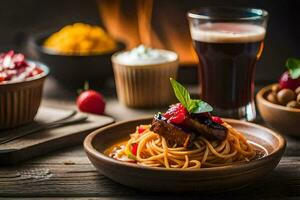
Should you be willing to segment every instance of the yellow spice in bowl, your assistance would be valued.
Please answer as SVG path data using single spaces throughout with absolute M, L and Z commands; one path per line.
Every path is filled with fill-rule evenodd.
M 80 55 L 95 54 L 99 54 L 112 51 L 116 48 L 116 43 L 113 38 L 109 35 L 101 28 L 97 26 L 93 26 L 88 24 L 76 23 L 72 25 L 67 25 L 57 32 L 53 33 L 44 43 L 44 47 L 48 48 L 60 53 L 70 55 L 78 54 Z

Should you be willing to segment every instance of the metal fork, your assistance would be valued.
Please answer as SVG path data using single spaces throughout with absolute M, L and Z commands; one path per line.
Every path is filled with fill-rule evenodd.
M 41 125 L 30 130 L 22 132 L 21 134 L 10 137 L 1 141 L 0 140 L 0 145 L 3 144 L 7 143 L 16 139 L 18 139 L 25 136 L 41 131 L 54 128 L 65 126 L 81 122 L 86 121 L 88 118 L 88 116 L 85 116 L 85 115 L 78 118 L 73 119 L 69 119 L 72 117 L 78 112 L 74 111 L 70 114 L 70 115 L 62 119 L 56 121 Z

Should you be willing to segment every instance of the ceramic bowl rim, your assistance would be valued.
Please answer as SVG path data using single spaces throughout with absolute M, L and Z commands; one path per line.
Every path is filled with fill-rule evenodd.
M 131 50 L 124 50 L 116 52 L 111 56 L 111 60 L 112 62 L 117 64 L 121 66 L 125 66 L 131 68 L 137 68 L 144 67 L 151 68 L 156 67 L 169 66 L 169 65 L 174 63 L 178 65 L 179 63 L 179 54 L 174 51 L 163 49 L 157 49 L 158 51 L 167 53 L 174 54 L 175 55 L 175 59 L 167 61 L 155 63 L 136 64 L 133 65 L 119 62 L 118 62 L 116 57 L 120 54 L 130 51 Z
M 49 75 L 50 71 L 49 67 L 45 64 L 39 61 L 32 60 L 28 59 L 27 62 L 30 63 L 34 63 L 38 65 L 36 66 L 44 70 L 43 71 L 42 73 L 32 77 L 28 78 L 25 79 L 25 80 L 9 82 L 2 84 L 0 82 L 0 87 L 4 87 L 8 85 L 13 85 L 25 83 L 30 82 L 44 78 L 45 78 Z

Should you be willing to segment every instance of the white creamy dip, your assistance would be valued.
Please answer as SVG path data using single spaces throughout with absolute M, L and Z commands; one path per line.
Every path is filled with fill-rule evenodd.
M 116 54 L 115 61 L 121 64 L 130 65 L 139 65 L 158 64 L 177 60 L 177 54 L 171 51 L 156 49 L 147 47 L 143 45 L 139 45 L 139 46 L 129 51 L 122 52 L 117 55 Z

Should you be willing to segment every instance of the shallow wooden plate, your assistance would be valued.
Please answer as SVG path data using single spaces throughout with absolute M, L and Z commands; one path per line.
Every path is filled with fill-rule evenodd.
M 258 92 L 256 96 L 257 104 L 259 111 L 264 121 L 284 135 L 289 135 L 295 137 L 300 138 L 300 128 L 299 124 L 300 120 L 300 109 L 295 108 L 291 108 L 284 106 L 275 104 L 270 102 L 266 99 L 268 94 L 272 91 L 271 87 L 272 89 L 273 84 L 263 88 Z
M 107 156 L 103 153 L 108 147 L 129 137 L 130 133 L 134 132 L 136 126 L 142 124 L 149 124 L 152 118 L 144 118 L 117 123 L 97 130 L 88 135 L 84 142 L 84 148 L 88 157 L 92 163 L 98 170 L 102 174 L 115 181 L 124 185 L 144 190 L 157 191 L 179 192 L 188 191 L 211 192 L 219 192 L 228 190 L 232 190 L 243 187 L 255 182 L 273 170 L 279 162 L 284 152 L 286 144 L 285 140 L 280 134 L 259 125 L 238 120 L 226 119 L 226 122 L 230 123 L 233 127 L 240 131 L 250 140 L 262 146 L 267 151 L 267 155 L 259 159 L 246 163 L 241 163 L 219 167 L 190 170 L 152 168 L 140 166 L 135 164 L 118 161 Z

